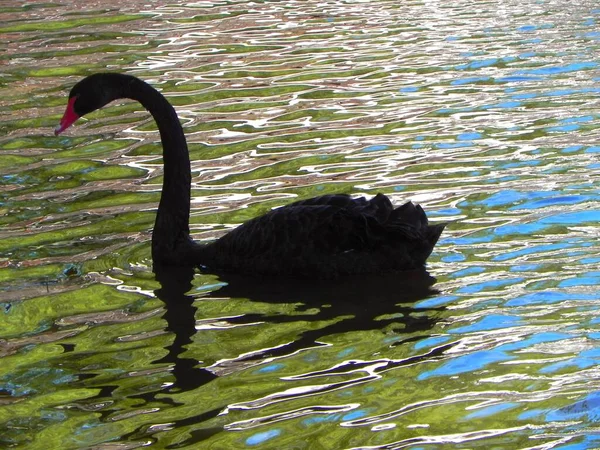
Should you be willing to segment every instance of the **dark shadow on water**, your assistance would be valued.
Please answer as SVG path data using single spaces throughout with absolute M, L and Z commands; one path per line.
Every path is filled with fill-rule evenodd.
M 432 309 L 414 308 L 413 303 L 439 293 L 433 287 L 436 280 L 424 270 L 330 280 L 258 279 L 250 277 L 231 275 L 219 275 L 220 280 L 228 283 L 223 287 L 210 293 L 204 298 L 243 298 L 257 302 L 280 304 L 298 304 L 294 314 L 248 314 L 226 319 L 230 324 L 247 324 L 259 322 L 276 324 L 303 321 L 317 322 L 344 318 L 324 327 L 304 331 L 292 342 L 254 353 L 223 364 L 206 368 L 199 368 L 197 360 L 183 357 L 186 345 L 191 343 L 196 330 L 196 314 L 195 297 L 189 295 L 195 271 L 191 268 L 155 268 L 156 278 L 162 287 L 154 292 L 165 303 L 166 330 L 173 333 L 173 343 L 167 347 L 168 354 L 154 363 L 160 364 L 171 363 L 174 382 L 169 391 L 185 391 L 198 388 L 220 375 L 242 369 L 246 362 L 287 355 L 303 349 L 321 346 L 320 339 L 332 334 L 378 329 L 390 326 L 398 333 L 426 332 L 435 324 L 436 318 L 431 316 Z
M 169 364 L 174 380 L 171 386 L 129 397 L 142 400 L 149 404 L 155 402 L 160 402 L 173 406 L 178 406 L 176 402 L 168 397 L 168 393 L 177 393 L 196 389 L 218 377 L 212 372 L 199 366 L 199 362 L 195 359 L 182 356 L 186 350 L 185 346 L 191 343 L 196 330 L 195 326 L 196 320 L 195 315 L 197 308 L 194 304 L 195 298 L 188 294 L 192 287 L 192 282 L 195 272 L 194 267 L 154 267 L 155 278 L 159 282 L 161 287 L 155 291 L 156 297 L 165 303 L 165 313 L 162 317 L 166 322 L 165 330 L 173 334 L 173 343 L 165 348 L 169 352 L 163 357 L 151 363 L 160 365 Z M 177 428 L 204 422 L 214 418 L 225 408 L 227 404 L 223 405 L 208 411 L 203 411 L 197 415 L 171 422 L 170 427 Z M 153 433 L 148 429 L 149 425 L 143 425 L 135 430 L 122 436 L 123 440 L 135 441 L 142 439 L 147 440 L 149 436 L 156 444 L 156 439 L 151 437 Z M 212 427 L 195 431 L 203 436 L 202 440 L 222 431 L 222 427 Z M 177 448 L 170 445 L 168 448 Z M 156 397 L 160 394 L 160 400 Z
M 389 327 L 398 334 L 412 333 L 413 337 L 398 341 L 395 345 L 428 337 L 425 333 L 434 326 L 438 319 L 432 312 L 440 311 L 445 308 L 415 308 L 413 303 L 439 293 L 433 286 L 436 280 L 425 269 L 407 272 L 330 280 L 264 280 L 239 276 L 219 276 L 228 284 L 211 295 L 229 298 L 245 298 L 256 302 L 290 304 L 298 304 L 294 314 L 250 314 L 228 319 L 230 323 L 240 324 L 261 322 L 275 324 L 302 321 L 315 322 L 337 320 L 333 323 L 319 328 L 309 327 L 292 342 L 211 366 L 210 370 L 221 375 L 242 369 L 253 361 L 289 355 L 300 350 L 326 345 L 321 342 L 327 335 L 379 329 Z M 422 336 L 414 337 L 418 332 L 424 332 Z
M 368 310 L 368 306 L 379 304 L 386 308 L 399 303 L 412 303 L 438 293 L 433 287 L 436 281 L 426 270 L 416 270 L 389 274 L 346 277 L 331 280 L 277 279 L 264 279 L 244 276 L 223 274 L 218 277 L 228 284 L 215 292 L 220 297 L 242 297 L 257 301 L 272 303 L 304 303 L 308 308 L 330 304 L 340 310 Z
M 395 345 L 424 338 L 437 321 L 436 313 L 442 309 L 414 308 L 413 303 L 439 293 L 433 287 L 436 280 L 423 270 L 377 276 L 347 278 L 334 280 L 269 280 L 238 276 L 222 275 L 218 277 L 228 284 L 200 298 L 189 295 L 195 270 L 180 268 L 155 268 L 156 278 L 162 287 L 154 292 L 165 304 L 166 329 L 173 334 L 173 343 L 167 347 L 167 355 L 153 363 L 171 365 L 174 382 L 169 388 L 137 396 L 149 402 L 156 401 L 156 395 L 160 393 L 163 403 L 165 394 L 186 391 L 198 388 L 219 376 L 224 376 L 257 364 L 263 359 L 283 357 L 305 349 L 323 346 L 326 336 L 362 330 L 389 328 L 398 334 L 411 333 L 412 338 L 397 341 Z M 329 323 L 321 327 L 308 327 L 291 342 L 261 350 L 203 368 L 193 359 L 185 357 L 185 346 L 191 343 L 196 330 L 195 312 L 202 306 L 202 298 L 244 298 L 250 301 L 277 304 L 297 304 L 294 314 L 249 314 L 225 319 L 231 324 L 248 324 L 252 323 L 273 324 L 323 321 Z M 189 426 L 193 428 L 216 417 L 227 405 L 171 423 L 173 428 Z M 194 429 L 185 441 L 167 448 L 176 448 L 202 441 L 224 429 L 220 426 Z M 151 433 L 144 426 L 123 438 L 138 439 Z
M 216 378 L 214 374 L 204 369 L 197 367 L 198 361 L 194 359 L 182 357 L 186 345 L 192 343 L 192 337 L 196 333 L 195 324 L 195 314 L 197 309 L 194 305 L 194 297 L 186 294 L 191 290 L 194 273 L 194 268 L 177 267 L 155 269 L 156 279 L 162 287 L 154 292 L 158 298 L 165 303 L 165 313 L 162 318 L 167 322 L 166 330 L 172 333 L 174 337 L 172 344 L 165 348 L 169 351 L 166 356 L 153 362 L 157 364 L 169 363 L 173 365 L 172 373 L 175 379 L 172 389 L 183 391 L 194 389 Z

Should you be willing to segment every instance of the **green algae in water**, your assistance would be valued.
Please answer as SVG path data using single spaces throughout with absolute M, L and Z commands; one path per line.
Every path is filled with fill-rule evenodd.
M 59 31 L 67 29 L 71 29 L 83 26 L 110 24 L 114 24 L 143 19 L 143 15 L 119 15 L 117 16 L 97 16 L 86 18 L 81 18 L 58 21 L 46 21 L 39 23 L 23 23 L 0 27 L 0 33 L 33 32 L 39 32 L 41 28 L 45 32 Z

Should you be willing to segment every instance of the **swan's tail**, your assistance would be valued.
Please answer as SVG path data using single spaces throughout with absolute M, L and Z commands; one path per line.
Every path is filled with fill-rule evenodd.
M 445 228 L 445 226 L 448 224 L 444 223 L 440 223 L 442 224 L 428 225 L 427 232 L 427 240 L 430 244 L 432 248 L 435 246 L 441 234 Z
M 410 252 L 417 265 L 424 265 L 431 253 L 446 225 L 445 223 L 430 225 L 425 212 L 420 205 L 416 205 L 411 202 L 407 202 L 392 211 L 390 215 L 389 222 L 395 229 L 402 229 L 402 233 L 414 242 L 414 247 Z

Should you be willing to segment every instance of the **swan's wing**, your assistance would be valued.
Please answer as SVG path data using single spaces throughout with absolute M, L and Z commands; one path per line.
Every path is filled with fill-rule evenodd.
M 321 198 L 296 203 L 274 210 L 263 216 L 250 220 L 218 240 L 214 245 L 216 262 L 224 271 L 271 274 L 315 273 L 324 276 L 333 276 L 343 273 L 372 273 L 380 270 L 407 269 L 423 265 L 441 231 L 433 233 L 421 208 L 410 203 L 397 209 L 385 209 L 386 196 L 375 201 L 362 199 L 357 205 L 352 198 L 348 207 L 342 208 L 327 203 L 347 200 L 327 198 L 325 202 L 317 203 Z M 385 204 L 379 207 L 378 202 Z
M 369 200 L 363 197 L 352 197 L 346 194 L 329 194 L 295 202 L 287 206 L 331 206 L 350 211 L 358 212 L 365 215 L 376 217 L 380 222 L 384 222 L 394 210 L 393 206 L 388 197 L 382 194 L 378 194 Z
M 278 255 L 299 255 L 310 252 L 317 252 L 323 255 L 330 255 L 357 247 L 362 247 L 366 238 L 366 226 L 365 219 L 361 214 L 329 205 L 319 205 L 294 204 L 273 210 L 262 216 L 246 222 L 224 236 L 218 242 L 220 247 L 232 254 L 243 256 L 252 255 L 256 257 L 267 254 Z

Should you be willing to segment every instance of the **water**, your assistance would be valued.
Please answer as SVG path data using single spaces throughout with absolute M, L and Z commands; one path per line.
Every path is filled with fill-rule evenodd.
M 600 249 L 597 239 L 600 200 L 595 181 L 599 171 L 598 63 L 600 10 L 595 2 L 516 1 L 326 1 L 169 3 L 131 2 L 3 4 L 0 8 L 2 41 L 0 77 L 0 290 L 2 325 L 0 329 L 0 446 L 27 448 L 414 448 L 598 448 L 599 385 L 598 314 Z M 160 146 L 154 124 L 138 104 L 123 101 L 93 114 L 57 139 L 51 132 L 65 109 L 67 91 L 82 76 L 104 70 L 132 73 L 160 88 L 178 110 L 188 135 L 193 169 L 192 231 L 197 239 L 209 239 L 273 207 L 323 193 L 388 194 L 398 203 L 410 199 L 421 203 L 435 222 L 450 221 L 424 273 L 333 285 L 319 282 L 266 284 L 183 271 L 152 274 L 149 240 L 161 183 Z

